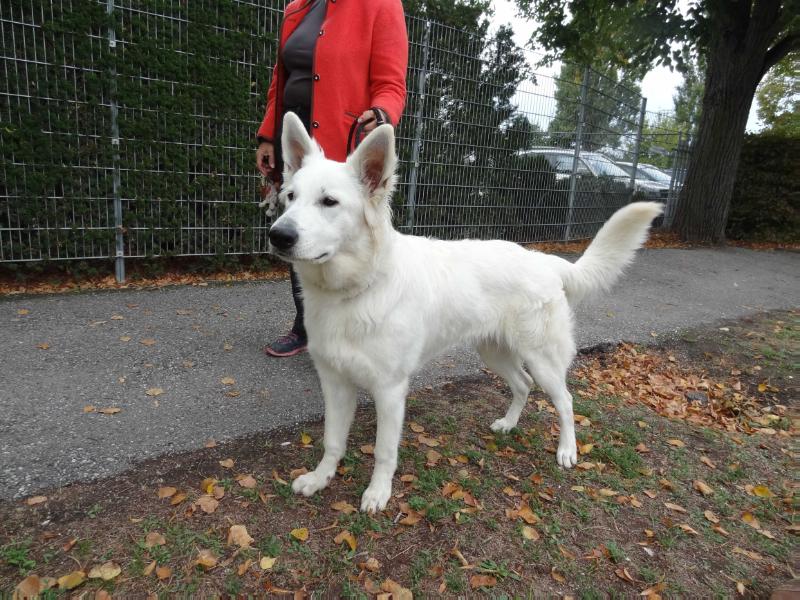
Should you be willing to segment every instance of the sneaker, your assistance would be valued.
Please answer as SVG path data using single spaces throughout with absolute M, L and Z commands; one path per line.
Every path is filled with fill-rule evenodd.
M 278 357 L 287 357 L 299 354 L 307 350 L 307 341 L 294 332 L 288 334 L 280 337 L 268 346 L 264 348 L 265 353 L 271 356 Z

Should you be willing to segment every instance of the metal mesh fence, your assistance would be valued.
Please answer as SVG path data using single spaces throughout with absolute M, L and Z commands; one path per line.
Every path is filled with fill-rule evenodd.
M 11 0 L 0 4 L 2 81 L 0 85 L 0 262 L 118 257 L 118 266 L 124 257 L 266 253 L 269 219 L 258 208 L 253 143 L 273 62 L 283 4 L 278 0 L 100 0 Z M 410 41 L 407 108 L 397 131 L 400 172 L 394 203 L 395 225 L 404 232 L 446 238 L 499 238 L 522 242 L 590 237 L 615 209 L 640 196 L 674 203 L 688 155 L 687 137 L 649 123 L 641 96 L 613 78 L 571 64 L 556 70 L 537 66 L 542 56 L 515 46 L 509 28 L 475 34 L 409 15 L 407 22 Z M 668 170 L 666 187 L 652 183 L 639 165 Z

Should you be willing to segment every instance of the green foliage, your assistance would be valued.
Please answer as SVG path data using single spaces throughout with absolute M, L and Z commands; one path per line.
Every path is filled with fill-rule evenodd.
M 762 81 L 756 93 L 756 98 L 758 106 L 758 116 L 766 125 L 769 132 L 796 138 L 800 136 L 800 79 L 797 74 L 800 70 L 800 52 L 796 52 L 786 56 L 773 67 L 766 75 Z
M 13 0 L 15 19 L 38 27 L 42 35 L 16 35 L 15 56 L 48 58 L 38 62 L 34 74 L 24 69 L 9 70 L 8 88 L 31 97 L 27 103 L 18 102 L 13 95 L 0 95 L 0 111 L 11 118 L 0 130 L 0 166 L 5 172 L 0 195 L 9 196 L 8 209 L 0 211 L 0 229 L 18 229 L 21 234 L 2 238 L 2 256 L 7 259 L 104 257 L 114 255 L 114 168 L 119 167 L 126 256 L 163 256 L 185 254 L 218 254 L 259 250 L 252 228 L 259 220 L 252 166 L 252 140 L 274 56 L 274 35 L 260 24 L 257 6 L 232 0 L 172 3 L 164 0 L 138 0 L 131 6 L 117 6 L 109 16 L 104 3 L 91 2 L 59 4 Z M 119 143 L 115 145 L 111 102 L 118 106 Z M 116 46 L 108 44 L 108 30 L 115 32 Z
M 741 155 L 726 234 L 733 239 L 781 242 L 800 242 L 800 138 L 768 134 L 746 136 Z

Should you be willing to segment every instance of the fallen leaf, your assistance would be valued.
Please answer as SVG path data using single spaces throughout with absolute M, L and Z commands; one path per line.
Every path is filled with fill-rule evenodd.
M 440 453 L 433 449 L 429 449 L 426 453 L 426 466 L 436 466 L 439 461 L 441 460 L 442 456 Z
M 187 497 L 187 493 L 182 491 L 175 493 L 175 495 L 170 499 L 170 504 L 174 506 L 179 504 L 184 501 Z
M 223 351 L 230 351 L 234 348 L 233 347 L 230 343 L 224 343 L 223 349 L 225 350 Z
M 359 448 L 362 454 L 369 455 L 374 455 L 374 446 L 369 444 L 365 444 L 367 445 L 363 445 Z
M 579 448 L 579 452 L 581 455 L 585 455 L 590 453 L 594 447 L 594 443 L 586 443 L 588 444 L 581 445 Z
M 660 593 L 666 588 L 666 582 L 662 582 L 657 584 L 642 591 L 639 595 L 641 596 L 650 597 L 648 596 L 660 597 Z
M 219 381 L 224 385 L 235 385 L 236 382 L 234 378 L 230 377 L 224 377 Z
M 74 571 L 57 579 L 58 587 L 62 589 L 71 590 L 81 585 L 86 579 L 86 574 L 82 571 Z
M 415 422 L 411 422 L 410 421 L 409 426 L 412 431 L 416 433 L 421 433 L 425 431 L 424 427 Z
M 552 578 L 557 582 L 561 584 L 565 584 L 566 583 L 566 579 L 563 574 L 557 571 L 555 567 L 552 567 L 550 573 Z
M 680 440 L 676 439 L 669 439 L 671 440 L 667 440 L 667 443 L 672 446 L 680 448 L 684 448 L 686 446 L 684 442 Z
M 207 495 L 202 495 L 196 502 L 203 512 L 210 514 L 214 512 L 217 508 L 219 504 L 218 500 L 211 496 Z
M 45 502 L 49 499 L 45 496 L 39 495 L 41 496 L 37 496 L 29 497 L 26 501 L 27 506 L 34 506 Z
M 657 497 L 657 493 L 649 490 L 643 490 L 643 493 L 649 497 L 649 498 L 654 499 Z
M 28 315 L 30 311 L 28 310 L 30 309 L 17 309 L 17 315 L 21 316 Z
M 760 529 L 761 525 L 757 518 L 750 512 L 744 512 L 741 517 L 742 521 L 749 525 L 751 527 L 755 529 Z
M 119 413 L 123 409 L 116 407 L 108 407 L 106 408 L 102 408 L 97 410 L 96 412 L 107 415 L 113 415 Z
M 11 600 L 26 600 L 39 597 L 39 596 L 44 589 L 42 582 L 38 576 L 34 574 L 27 577 L 18 584 L 15 589 Z
M 705 518 L 712 523 L 717 524 L 719 523 L 719 519 L 712 511 L 708 510 L 707 509 L 704 513 Z
M 272 568 L 277 560 L 277 557 L 267 557 L 265 556 L 260 559 L 259 565 L 262 570 L 268 570 Z
M 757 496 L 762 498 L 766 498 L 773 497 L 774 495 L 769 488 L 763 485 L 758 485 L 753 488 L 753 493 Z
M 143 571 L 144 576 L 149 577 L 154 571 L 157 565 L 156 561 L 154 560 L 153 559 Z
M 162 566 L 157 568 L 156 568 L 155 572 L 158 579 L 163 580 L 168 579 L 172 574 L 172 569 L 167 566 Z
M 301 436 L 301 443 L 304 445 L 309 445 L 312 443 L 313 439 L 308 433 L 302 431 Z
M 357 546 L 357 542 L 355 538 L 351 532 L 347 530 L 342 530 L 334 539 L 335 544 L 340 544 L 345 541 L 352 551 L 356 551 L 355 550 Z
M 204 445 L 205 448 L 213 448 L 217 446 L 217 442 L 212 438 L 212 439 L 207 440 Z
M 132 340 L 131 336 L 120 336 L 119 340 L 123 342 L 128 342 Z
M 228 459 L 220 460 L 219 463 L 222 467 L 229 469 L 232 469 L 234 465 L 234 460 L 229 458 Z
M 62 551 L 66 553 L 67 552 L 68 552 L 74 547 L 78 540 L 78 538 L 70 538 L 62 547 Z
M 145 548 L 151 548 L 157 546 L 165 545 L 166 541 L 164 537 L 161 533 L 157 532 L 149 532 L 145 538 Z
M 93 405 L 86 405 L 85 407 L 84 405 L 83 412 L 86 413 L 91 413 L 96 412 L 96 407 Z
M 168 486 L 164 486 L 159 488 L 157 493 L 159 499 L 169 498 L 174 495 L 177 491 L 176 487 Z
M 335 503 L 330 506 L 335 510 L 342 512 L 348 515 L 358 511 L 355 507 L 347 502 L 342 500 Z
M 369 557 L 366 562 L 360 564 L 363 568 L 371 572 L 377 572 L 381 567 L 381 563 L 377 559 L 373 557 Z
M 713 469 L 717 469 L 715 464 L 712 460 L 705 456 L 701 456 L 700 461 L 707 465 L 709 467 Z
M 677 512 L 686 513 L 687 511 L 686 509 L 679 505 L 666 502 L 668 503 L 664 503 L 665 507 L 669 508 L 667 509 L 673 510 Z
M 483 587 L 491 587 L 497 584 L 497 579 L 493 576 L 485 574 L 475 574 L 470 577 L 469 582 L 472 589 L 475 589 Z
M 693 486 L 695 490 L 699 491 L 702 495 L 707 496 L 714 494 L 712 487 L 711 489 L 706 483 L 701 480 L 693 480 Z
M 194 564 L 198 565 L 202 567 L 207 570 L 213 569 L 217 564 L 218 558 L 212 551 L 207 549 L 202 549 L 204 550 L 200 550 Z
M 113 562 L 110 561 L 98 566 L 93 567 L 89 572 L 88 577 L 91 579 L 96 579 L 98 578 L 107 581 L 112 580 L 120 574 L 122 570 L 120 566 Z
M 536 541 L 540 539 L 540 535 L 536 529 L 527 525 L 522 527 L 522 534 L 525 539 L 529 540 Z
M 440 442 L 437 440 L 429 437 L 419 433 L 418 438 L 419 443 L 431 447 L 436 447 L 440 446 Z
M 687 524 L 679 524 L 678 527 L 682 530 L 692 535 L 699 535 L 697 531 Z
M 153 387 L 155 388 L 150 388 L 146 390 L 145 394 L 152 397 L 158 396 L 163 394 L 164 390 L 163 389 L 158 387 Z
M 719 534 L 724 536 L 727 537 L 729 536 L 729 533 L 723 528 L 719 525 L 714 525 L 712 529 Z
M 47 350 L 50 348 L 50 344 L 46 342 L 44 342 L 37 344 L 36 348 L 43 350 Z
M 412 592 L 408 589 L 403 587 L 398 583 L 388 578 L 381 583 L 381 589 L 386 592 L 391 593 L 391 600 L 412 600 L 413 596 Z
M 764 529 L 759 529 L 758 532 L 762 535 L 770 539 L 774 540 L 776 539 L 774 535 L 769 531 Z
M 243 525 L 234 525 L 230 527 L 227 542 L 228 545 L 236 545 L 242 548 L 249 548 L 254 539 L 249 535 L 245 526 Z
M 240 486 L 247 489 L 252 489 L 258 486 L 257 481 L 251 474 L 248 474 L 240 477 L 237 477 L 237 481 Z
M 756 561 L 759 561 L 763 559 L 761 555 L 755 552 L 747 550 L 737 546 L 733 547 L 733 553 L 741 554 Z
M 622 567 L 621 568 L 617 568 L 614 572 L 619 578 L 630 583 L 635 583 L 635 581 L 626 568 Z
M 146 346 L 151 346 L 156 344 L 156 340 L 152 338 L 145 338 L 140 340 L 140 344 L 142 344 Z
M 290 535 L 296 539 L 305 542 L 309 537 L 309 530 L 306 528 L 296 528 L 290 531 Z

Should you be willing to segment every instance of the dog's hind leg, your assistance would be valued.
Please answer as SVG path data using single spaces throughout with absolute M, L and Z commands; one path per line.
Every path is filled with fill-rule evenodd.
M 291 489 L 308 497 L 326 487 L 334 475 L 339 461 L 345 454 L 347 440 L 356 407 L 356 388 L 348 381 L 334 371 L 317 363 L 317 367 L 325 403 L 324 438 L 324 456 L 314 471 L 302 475 L 293 481 Z
M 505 380 L 512 392 L 512 402 L 503 418 L 495 420 L 490 427 L 493 431 L 505 433 L 516 427 L 522 411 L 525 407 L 533 380 L 524 369 L 522 365 L 522 360 L 508 349 L 493 345 L 486 344 L 478 347 L 478 351 L 485 364 L 494 372 Z
M 560 429 L 560 438 L 557 453 L 557 463 L 563 467 L 569 468 L 577 464 L 577 450 L 574 426 L 574 418 L 572 404 L 572 397 L 566 386 L 566 377 L 568 368 L 572 358 L 572 353 L 567 351 L 559 352 L 560 348 L 556 345 L 555 347 L 547 347 L 539 348 L 526 354 L 526 363 L 535 381 L 550 398 L 558 413 Z
M 375 466 L 369 486 L 362 495 L 361 511 L 369 513 L 381 512 L 386 506 L 391 495 L 392 481 L 397 465 L 398 449 L 403 427 L 405 404 L 408 387 L 408 379 L 399 383 L 372 390 L 371 393 L 375 403 L 377 416 L 377 430 L 374 454 L 375 458 Z

